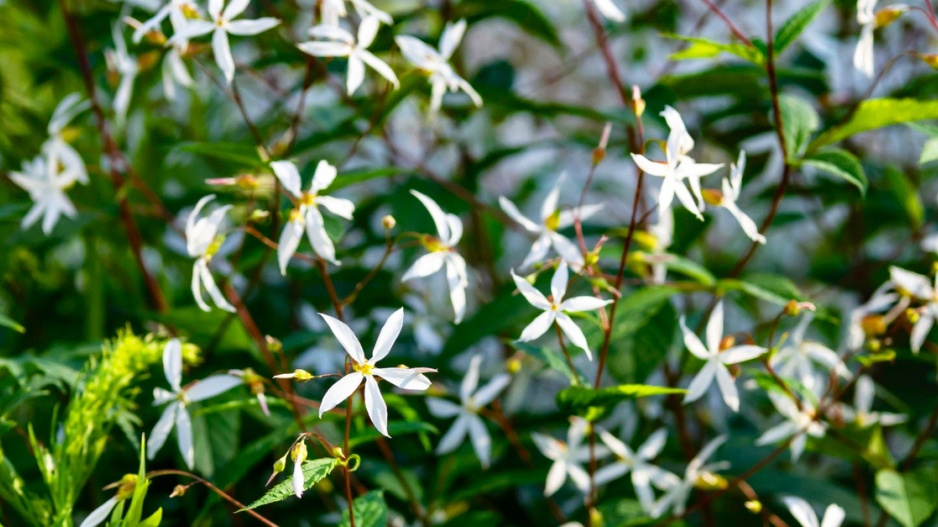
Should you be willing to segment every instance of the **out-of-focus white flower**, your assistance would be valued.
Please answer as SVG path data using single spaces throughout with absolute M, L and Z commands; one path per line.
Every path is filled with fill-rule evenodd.
M 247 368 L 243 370 L 239 369 L 228 370 L 228 374 L 239 378 L 248 387 L 255 396 L 263 413 L 269 418 L 270 414 L 264 389 L 263 378 L 258 375 L 252 368 Z
M 499 203 L 504 212 L 527 231 L 537 237 L 528 254 L 522 263 L 520 268 L 525 268 L 534 263 L 542 261 L 546 258 L 551 248 L 566 261 L 568 265 L 576 271 L 580 269 L 584 262 L 583 255 L 575 243 L 556 231 L 573 225 L 576 217 L 582 221 L 591 217 L 602 209 L 602 205 L 588 205 L 561 211 L 558 207 L 560 187 L 566 177 L 562 174 L 543 203 L 541 209 L 541 220 L 540 224 L 534 222 L 524 216 L 512 202 L 502 195 L 499 199 Z
M 163 355 L 163 366 L 166 379 L 170 386 L 171 392 L 160 388 L 154 389 L 154 405 L 168 404 L 147 440 L 147 457 L 151 460 L 164 444 L 175 424 L 178 447 L 189 469 L 194 467 L 194 452 L 190 417 L 186 408 L 188 404 L 214 397 L 242 383 L 240 378 L 228 374 L 210 376 L 184 388 L 181 386 L 182 372 L 182 349 L 178 339 L 172 339 L 166 345 Z
M 729 468 L 730 464 L 726 462 L 707 463 L 707 461 L 723 443 L 727 440 L 727 436 L 721 435 L 711 441 L 688 463 L 683 479 L 669 472 L 659 469 L 653 471 L 651 482 L 664 493 L 655 503 L 650 514 L 656 518 L 670 510 L 672 514 L 679 515 L 684 513 L 687 501 L 694 487 L 717 479 L 715 472 Z
M 321 8 L 322 16 L 322 23 L 328 25 L 337 26 L 340 18 L 347 17 L 347 10 L 345 6 L 346 0 L 323 0 Z M 384 24 L 391 25 L 393 21 L 392 17 L 387 13 L 378 9 L 365 0 L 350 0 L 360 18 L 374 17 Z
M 902 14 L 910 8 L 903 4 L 896 4 L 888 6 L 876 13 L 875 6 L 878 0 L 857 0 L 857 20 L 861 27 L 861 35 L 856 47 L 853 59 L 854 66 L 868 77 L 873 77 L 875 67 L 874 60 L 874 29 L 887 26 Z
M 700 178 L 713 173 L 720 169 L 724 164 L 697 163 L 687 155 L 695 144 L 677 111 L 667 105 L 661 114 L 669 125 L 670 131 L 667 142 L 665 162 L 655 162 L 640 154 L 631 153 L 632 158 L 641 170 L 650 175 L 663 178 L 657 204 L 661 210 L 669 209 L 675 195 L 686 209 L 702 220 L 701 210 L 705 207 L 700 187 Z M 693 196 L 684 183 L 685 178 L 692 189 Z
M 815 511 L 803 498 L 788 496 L 781 499 L 792 515 L 799 523 L 803 527 L 841 527 L 846 515 L 844 509 L 838 505 L 834 504 L 829 505 L 825 511 L 823 518 L 820 522 Z
M 87 172 L 84 163 L 76 150 L 65 140 L 63 132 L 72 120 L 79 114 L 91 107 L 90 100 L 84 99 L 77 93 L 72 93 L 61 100 L 54 110 L 47 128 L 49 137 L 42 146 L 42 150 L 49 160 L 50 164 L 55 165 L 61 164 L 65 173 L 73 173 L 75 181 L 84 184 L 88 184 Z
M 590 488 L 590 477 L 582 465 L 590 460 L 590 450 L 589 445 L 583 443 L 589 424 L 584 418 L 571 418 L 571 425 L 568 431 L 566 443 L 546 435 L 538 433 L 531 433 L 535 444 L 542 454 L 554 462 L 548 472 L 544 492 L 545 496 L 549 496 L 555 493 L 569 477 L 580 491 L 586 493 Z M 608 450 L 601 446 L 596 448 L 596 458 L 599 459 L 608 455 Z
M 344 376 L 327 390 L 321 402 L 319 417 L 352 396 L 361 384 L 365 384 L 365 404 L 368 415 L 378 431 L 389 438 L 387 406 L 381 394 L 375 375 L 400 388 L 408 390 L 426 390 L 432 383 L 423 373 L 437 371 L 429 368 L 409 368 L 405 367 L 381 368 L 376 367 L 377 362 L 388 355 L 403 326 L 403 307 L 389 317 L 378 336 L 371 359 L 366 359 L 361 344 L 351 329 L 344 323 L 328 315 L 321 314 L 338 340 L 352 360 L 352 372 Z
M 399 87 L 399 81 L 392 69 L 384 62 L 379 59 L 367 49 L 373 42 L 378 31 L 380 20 L 375 16 L 368 16 L 363 19 L 358 28 L 357 39 L 348 31 L 343 28 L 333 25 L 320 24 L 310 29 L 309 34 L 312 38 L 329 39 L 301 43 L 296 46 L 304 52 L 315 57 L 347 57 L 348 61 L 347 84 L 348 95 L 352 95 L 360 86 L 365 78 L 365 63 L 394 85 L 395 88 Z
M 518 290 L 532 306 L 543 311 L 523 331 L 518 340 L 522 342 L 532 341 L 540 337 L 556 323 L 571 343 L 584 351 L 589 359 L 593 360 L 585 336 L 582 331 L 567 313 L 597 310 L 609 304 L 612 300 L 603 300 L 590 296 L 581 296 L 564 300 L 567 288 L 569 275 L 566 262 L 561 261 L 556 270 L 551 280 L 551 295 L 550 300 L 546 297 L 525 279 L 516 275 L 512 269 L 511 274 Z
M 740 151 L 737 163 L 731 165 L 730 176 L 722 180 L 722 193 L 717 204 L 730 212 L 737 221 L 747 236 L 754 241 L 765 244 L 766 240 L 765 236 L 760 233 L 758 227 L 752 219 L 744 212 L 739 207 L 737 203 L 741 193 L 742 187 L 742 177 L 745 169 L 746 157 L 745 151 Z
M 132 40 L 135 44 L 140 42 L 145 35 L 151 31 L 157 30 L 165 19 L 169 18 L 174 32 L 180 31 L 188 22 L 186 13 L 197 14 L 198 10 L 197 5 L 191 0 L 166 0 L 153 16 L 146 20 L 136 28 L 132 36 Z
M 278 261 L 281 271 L 285 275 L 287 264 L 295 252 L 305 232 L 315 252 L 324 259 L 335 265 L 340 265 L 335 258 L 335 248 L 325 229 L 322 215 L 318 207 L 321 206 L 332 213 L 350 221 L 356 207 L 350 200 L 318 194 L 330 186 L 337 175 L 337 169 L 322 159 L 317 166 L 309 190 L 304 193 L 301 189 L 301 179 L 297 168 L 291 161 L 277 161 L 270 164 L 273 171 L 285 189 L 297 199 L 297 207 L 291 211 L 289 219 L 284 226 L 278 245 Z
M 29 194 L 34 203 L 21 222 L 21 228 L 25 230 L 32 226 L 42 217 L 42 229 L 45 235 L 50 234 L 61 215 L 73 218 L 77 215 L 77 211 L 65 192 L 69 188 L 75 183 L 79 176 L 77 171 L 56 163 L 54 158 L 50 156 L 44 157 L 40 155 L 32 160 L 23 162 L 23 172 L 10 172 L 10 179 Z M 60 172 L 60 167 L 66 171 Z
M 844 379 L 851 379 L 851 374 L 836 352 L 818 342 L 805 340 L 805 335 L 808 327 L 813 319 L 813 314 L 806 312 L 792 332 L 790 337 L 786 343 L 771 359 L 771 363 L 779 375 L 797 380 L 813 393 L 826 384 L 829 371 L 833 370 Z M 816 369 L 816 364 L 821 366 L 820 370 Z
M 489 468 L 491 455 L 491 438 L 482 419 L 478 415 L 479 410 L 492 402 L 499 393 L 508 385 L 510 378 L 509 374 L 501 373 L 493 377 L 486 385 L 478 388 L 480 366 L 483 358 L 480 354 L 472 358 L 468 371 L 462 381 L 459 392 L 460 405 L 438 398 L 427 398 L 427 404 L 430 411 L 436 418 L 446 418 L 457 417 L 446 434 L 441 439 L 436 450 L 437 455 L 454 451 L 468 435 L 473 448 L 483 467 Z
M 134 43 L 139 43 L 148 32 L 158 30 L 161 23 L 168 17 L 171 23 L 174 34 L 183 31 L 190 20 L 198 15 L 198 7 L 190 0 L 168 0 L 157 11 L 153 16 L 145 21 L 134 31 L 132 39 Z M 188 39 L 176 39 L 171 42 L 164 56 L 161 69 L 164 92 L 168 100 L 175 100 L 177 83 L 185 87 L 189 87 L 193 84 L 193 80 L 183 62 L 182 55 L 188 48 Z
M 443 347 L 445 340 L 444 334 L 435 322 L 437 318 L 433 316 L 432 310 L 428 306 L 427 302 L 413 294 L 408 294 L 403 297 L 403 300 L 412 313 L 411 321 L 413 329 L 414 338 L 419 348 L 428 353 L 435 355 L 439 354 Z
M 129 55 L 121 30 L 121 23 L 116 23 L 112 28 L 112 33 L 115 49 L 105 51 L 109 67 L 119 75 L 119 84 L 113 102 L 113 107 L 119 127 L 126 119 L 133 90 L 133 84 L 136 78 L 139 68 L 136 58 Z
M 281 21 L 271 17 L 265 17 L 254 20 L 232 20 L 248 8 L 250 0 L 232 0 L 224 7 L 224 0 L 208 0 L 208 10 L 211 20 L 187 20 L 183 29 L 179 29 L 167 43 L 171 45 L 207 34 L 212 33 L 212 43 L 214 58 L 229 84 L 232 82 L 236 68 L 230 47 L 228 35 L 248 36 L 255 35 L 268 30 L 278 25 Z
M 434 200 L 415 190 L 410 190 L 411 194 L 421 201 L 430 214 L 437 230 L 438 237 L 425 236 L 423 244 L 431 252 L 418 258 L 402 277 L 402 281 L 430 276 L 445 267 L 446 278 L 455 315 L 455 323 L 460 323 L 465 315 L 466 301 L 466 289 L 468 285 L 468 276 L 466 262 L 456 250 L 463 233 L 463 225 L 457 215 L 445 213 Z
M 918 318 L 913 327 L 910 336 L 910 344 L 913 352 L 918 354 L 928 334 L 938 317 L 938 274 L 936 274 L 934 282 L 930 280 L 925 276 L 892 266 L 890 270 L 891 279 L 894 285 L 916 298 L 925 302 L 922 306 L 916 309 Z
M 634 453 L 627 445 L 604 430 L 597 431 L 601 440 L 616 458 L 613 462 L 602 467 L 595 474 L 595 480 L 598 487 L 622 476 L 631 471 L 631 478 L 637 497 L 645 512 L 649 513 L 653 510 L 655 497 L 651 485 L 652 478 L 660 469 L 650 463 L 661 451 L 665 445 L 667 436 L 667 429 L 660 429 L 654 432 Z
M 906 422 L 907 418 L 905 415 L 886 412 L 873 412 L 872 409 L 875 396 L 875 383 L 868 375 L 858 377 L 855 385 L 854 402 L 854 408 L 843 406 L 841 410 L 845 420 L 852 421 L 864 427 L 872 426 L 878 424 L 882 426 L 892 426 Z
M 867 337 L 866 325 L 871 316 L 875 316 L 882 311 L 888 310 L 890 312 L 877 320 L 882 324 L 874 324 L 873 332 L 885 331 L 889 323 L 909 306 L 909 297 L 901 297 L 893 291 L 894 286 L 892 281 L 887 281 L 878 288 L 867 302 L 854 309 L 850 314 L 847 341 L 848 349 L 857 350 L 863 345 Z
M 188 252 L 190 256 L 195 258 L 191 288 L 196 302 L 203 311 L 210 311 L 210 307 L 205 302 L 202 297 L 202 287 L 206 290 L 217 307 L 230 312 L 236 312 L 235 308 L 225 299 L 214 280 L 208 267 L 211 260 L 221 246 L 225 236 L 219 235 L 219 230 L 226 214 L 231 207 L 230 205 L 223 206 L 216 209 L 207 217 L 203 218 L 198 217 L 203 207 L 216 197 L 212 194 L 201 198 L 187 219 L 185 232 Z
M 670 208 L 666 210 L 659 210 L 658 215 L 658 221 L 650 226 L 649 231 L 654 237 L 654 248 L 649 256 L 649 260 L 652 264 L 652 274 L 653 282 L 657 284 L 664 284 L 667 273 L 667 250 L 673 242 L 674 228 L 674 223 L 673 212 Z
M 734 412 L 739 410 L 739 397 L 735 382 L 727 366 L 756 358 L 766 352 L 767 348 L 751 345 L 735 346 L 725 350 L 720 350 L 723 333 L 724 310 L 722 300 L 715 307 L 706 327 L 706 347 L 700 340 L 686 325 L 683 315 L 680 320 L 680 326 L 683 332 L 685 345 L 692 354 L 706 363 L 691 382 L 684 399 L 685 403 L 693 402 L 703 396 L 715 379 L 726 403 Z
M 756 440 L 755 444 L 760 446 L 775 443 L 795 436 L 790 445 L 792 460 L 797 462 L 804 450 L 808 436 L 819 438 L 825 436 L 827 425 L 816 419 L 816 411 L 811 402 L 806 399 L 801 400 L 801 409 L 788 395 L 769 392 L 769 397 L 776 409 L 784 418 L 783 422 L 770 428 Z
M 82 522 L 78 527 L 95 527 L 103 523 L 107 520 L 118 503 L 117 497 L 116 496 L 109 499 L 90 513 Z
M 462 90 L 469 96 L 474 104 L 478 107 L 482 107 L 482 99 L 469 83 L 457 74 L 448 62 L 462 39 L 466 29 L 466 23 L 464 19 L 454 23 L 448 23 L 445 28 L 440 39 L 439 50 L 434 49 L 422 41 L 414 37 L 404 35 L 395 37 L 397 43 L 406 59 L 421 70 L 427 72 L 432 87 L 431 104 L 431 113 L 435 113 L 441 108 L 443 97 L 446 91 L 455 92 Z
M 626 19 L 626 15 L 621 9 L 617 7 L 613 0 L 592 0 L 601 14 L 608 19 L 617 22 L 624 22 Z

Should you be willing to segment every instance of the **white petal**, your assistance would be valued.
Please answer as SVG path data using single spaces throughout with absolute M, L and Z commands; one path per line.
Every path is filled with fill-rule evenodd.
M 242 380 L 238 377 L 231 375 L 223 374 L 221 375 L 214 375 L 201 380 L 185 391 L 186 396 L 190 401 L 195 402 L 207 399 L 216 396 L 242 384 Z
M 554 302 L 557 303 L 561 302 L 566 292 L 568 281 L 568 268 L 566 262 L 562 261 L 558 266 L 551 279 L 551 287 L 550 287 Z
M 430 397 L 425 400 L 431 414 L 438 418 L 450 418 L 459 414 L 462 410 L 461 406 L 446 400 Z
M 466 20 L 460 20 L 455 23 L 448 23 L 444 29 L 443 33 L 440 40 L 440 55 L 447 60 L 452 56 L 462 39 L 466 29 Z
M 182 373 L 182 354 L 180 341 L 174 338 L 167 342 L 163 352 L 163 366 L 165 376 L 173 391 L 178 392 L 180 389 Z
M 251 0 L 230 0 L 222 13 L 222 18 L 226 20 L 230 20 L 243 13 L 249 4 Z
M 354 203 L 349 200 L 330 196 L 318 196 L 317 199 L 318 204 L 330 212 L 338 216 L 348 220 L 352 219 L 355 208 Z
M 410 193 L 418 199 L 422 203 L 429 213 L 435 225 L 439 238 L 443 240 L 450 240 L 450 234 L 449 223 L 446 214 L 442 209 L 435 201 L 419 191 L 411 190 Z
M 337 175 L 337 168 L 324 160 L 320 160 L 317 165 L 311 184 L 310 192 L 317 193 L 329 187 L 333 182 Z
M 201 271 L 200 267 L 204 266 L 205 264 L 204 260 L 200 258 L 194 263 L 191 284 L 191 291 L 197 304 L 201 310 L 207 312 L 212 309 L 205 302 L 202 297 L 201 278 Z
M 369 47 L 374 40 L 380 25 L 380 20 L 374 16 L 366 16 L 359 25 L 357 37 L 358 45 L 364 48 Z
M 476 454 L 480 461 L 483 468 L 488 468 L 491 457 L 491 438 L 485 427 L 484 422 L 475 414 L 466 415 L 471 442 Z
M 396 311 L 387 319 L 380 332 L 377 338 L 370 362 L 372 364 L 376 363 L 389 354 L 392 347 L 399 335 L 403 325 L 404 310 L 401 308 Z
M 413 390 L 425 390 L 430 387 L 431 381 L 421 372 L 425 369 L 419 368 L 404 368 L 397 367 L 393 368 L 375 368 L 372 370 L 374 375 L 379 377 L 402 389 Z
M 221 16 L 223 4 L 223 0 L 209 0 L 208 5 L 208 11 L 213 20 L 218 20 Z
M 735 382 L 726 367 L 721 365 L 715 365 L 716 379 L 724 400 L 729 408 L 735 412 L 739 411 L 739 400 L 738 391 L 735 385 Z
M 913 352 L 918 353 L 923 345 L 925 340 L 933 325 L 934 320 L 929 313 L 924 313 L 914 325 L 910 335 L 910 344 Z
M 321 214 L 316 207 L 312 206 L 307 208 L 306 213 L 306 234 L 316 254 L 333 264 L 338 266 L 338 262 L 335 257 L 335 247 L 325 230 L 324 222 Z
M 301 221 L 287 221 L 278 242 L 278 247 L 277 251 L 278 263 L 282 274 L 284 275 L 288 264 L 290 260 L 295 253 L 302 238 L 305 230 L 305 223 Z
M 324 413 L 334 408 L 339 404 L 353 395 L 364 379 L 364 375 L 359 372 L 355 371 L 343 377 L 329 388 L 323 397 L 321 402 L 319 414 L 321 418 Z
M 390 437 L 387 430 L 388 420 L 388 413 L 387 408 L 379 389 L 377 383 L 372 376 L 365 376 L 365 404 L 367 412 L 377 430 L 386 437 Z
M 709 350 L 714 351 L 719 350 L 721 341 L 723 336 L 724 322 L 724 313 L 723 302 L 719 301 L 712 312 L 706 328 L 706 343 Z
M 550 309 L 551 305 L 544 295 L 539 291 L 525 279 L 516 275 L 512 269 L 511 275 L 516 286 L 519 291 L 531 305 L 541 310 L 545 310 Z
M 464 402 L 468 401 L 472 396 L 478 386 L 479 376 L 479 370 L 483 357 L 481 354 L 473 356 L 465 375 L 461 383 L 459 392 L 460 400 Z
M 584 262 L 583 256 L 578 246 L 567 238 L 555 232 L 549 232 L 548 235 L 552 246 L 557 253 L 575 270 L 579 270 L 582 266 Z
M 643 444 L 638 450 L 636 454 L 637 458 L 645 461 L 649 461 L 656 457 L 661 452 L 665 445 L 667 437 L 667 429 L 663 428 L 654 432 Z
M 709 350 L 705 347 L 696 334 L 691 331 L 686 325 L 683 315 L 679 320 L 679 324 L 682 330 L 685 347 L 695 356 L 702 360 L 709 360 L 711 354 Z
M 268 30 L 276 26 L 281 22 L 277 18 L 265 17 L 254 20 L 239 20 L 229 22 L 226 28 L 227 32 L 236 35 L 245 36 L 254 35 Z
M 291 481 L 294 492 L 297 498 L 301 498 L 304 492 L 305 480 L 302 468 L 302 463 L 298 457 L 294 464 L 294 469 L 292 479 Z
M 545 485 L 544 496 L 550 496 L 560 489 L 566 478 L 566 464 L 562 461 L 555 461 L 549 469 Z
M 585 296 L 581 296 L 568 299 L 563 301 L 560 306 L 560 310 L 567 312 L 580 312 L 597 310 L 613 302 L 610 300 L 603 300 L 595 297 Z
M 841 527 L 846 515 L 844 509 L 838 505 L 834 504 L 830 504 L 826 510 L 822 521 L 820 527 Z
M 147 440 L 146 448 L 147 450 L 147 458 L 152 460 L 156 454 L 164 444 L 172 429 L 176 419 L 176 414 L 181 405 L 177 402 L 173 402 L 166 407 Z
M 349 56 L 351 49 L 347 43 L 334 42 L 308 41 L 296 45 L 300 50 L 307 54 L 318 57 L 342 57 Z
M 724 364 L 736 364 L 757 358 L 768 351 L 767 349 L 759 346 L 751 345 L 741 345 L 725 350 L 718 355 Z
M 521 214 L 520 212 L 514 204 L 504 196 L 499 196 L 499 204 L 503 211 L 514 221 L 530 232 L 536 232 L 540 231 L 540 226 L 539 226 Z
M 804 527 L 819 527 L 817 516 L 813 508 L 804 500 L 797 497 L 787 496 L 782 498 L 783 502 L 789 510 L 793 517 Z
M 118 503 L 117 496 L 111 498 L 93 511 L 83 520 L 79 527 L 94 527 L 106 521 L 117 504 Z
M 444 454 L 454 451 L 462 442 L 466 435 L 468 427 L 468 420 L 466 415 L 460 415 L 453 423 L 449 430 L 444 435 L 439 442 L 435 451 L 438 454 Z
M 584 351 L 589 360 L 593 359 L 587 342 L 585 336 L 582 331 L 570 317 L 564 313 L 559 313 L 556 317 L 556 322 L 561 328 L 563 333 L 570 341 L 574 345 Z
M 740 225 L 747 236 L 754 241 L 763 244 L 767 243 L 765 236 L 760 233 L 758 227 L 752 219 L 738 208 L 738 206 L 734 203 L 729 204 L 725 204 L 724 206 L 734 217 Z
M 614 462 L 604 466 L 596 471 L 594 478 L 595 478 L 596 485 L 600 487 L 627 474 L 630 469 L 629 464 L 622 462 Z
M 320 313 L 323 318 L 339 342 L 353 360 L 360 365 L 366 363 L 364 352 L 359 341 L 352 330 L 345 323 L 326 314 Z
M 454 321 L 457 325 L 461 322 L 465 314 L 466 304 L 466 289 L 468 285 L 468 279 L 466 275 L 466 265 L 462 257 L 454 253 L 447 253 L 446 258 L 446 276 L 450 294 L 451 303 L 454 310 Z
M 399 87 L 399 81 L 393 70 L 384 62 L 379 59 L 369 51 L 361 50 L 356 54 L 364 63 L 369 65 L 373 69 L 388 81 L 396 88 Z
M 200 276 L 202 284 L 218 308 L 231 312 L 236 312 L 236 310 L 225 298 L 220 291 L 213 278 L 206 264 L 200 267 Z
M 798 426 L 794 423 L 789 421 L 785 421 L 775 426 L 770 428 L 755 440 L 755 445 L 760 446 L 775 443 L 788 438 L 795 434 L 798 430 Z
M 624 22 L 626 18 L 624 13 L 614 4 L 612 0 L 595 0 L 595 5 L 605 18 L 618 22 Z
M 473 397 L 476 404 L 481 407 L 487 405 L 493 401 L 497 395 L 511 382 L 511 377 L 507 374 L 502 373 L 495 376 L 485 385 L 476 392 Z
M 674 173 L 671 167 L 664 163 L 654 162 L 642 155 L 632 153 L 631 156 L 636 165 L 644 172 L 649 175 L 661 177 L 665 177 Z M 667 208 L 665 205 L 661 208 Z
M 227 34 L 224 30 L 216 29 L 213 34 L 212 41 L 213 53 L 217 64 L 222 71 L 227 82 L 230 84 L 233 79 L 235 71 L 235 65 L 230 48 Z
M 440 252 L 432 252 L 419 257 L 403 276 L 401 280 L 406 281 L 415 278 L 420 278 L 429 276 L 439 271 L 443 266 L 446 259 L 444 254 Z
M 717 366 L 713 361 L 708 361 L 690 383 L 689 387 L 684 399 L 684 404 L 695 401 L 705 394 L 711 384 L 716 373 Z
M 528 254 L 525 258 L 521 265 L 522 268 L 526 268 L 537 262 L 542 262 L 546 257 L 550 249 L 551 245 L 550 237 L 548 232 L 543 232 L 534 242 Z
M 893 266 L 890 269 L 890 276 L 893 282 L 900 287 L 915 296 L 924 299 L 929 299 L 932 295 L 932 288 L 931 283 L 927 277 Z
M 538 338 L 548 331 L 556 318 L 556 312 L 550 311 L 545 311 L 539 315 L 523 330 L 521 335 L 518 340 L 522 342 L 526 342 L 534 340 Z
M 300 197 L 302 193 L 301 188 L 301 177 L 295 164 L 289 161 L 276 161 L 270 163 L 271 168 L 278 179 L 286 190 L 296 197 Z
M 178 448 L 188 468 L 191 470 L 194 465 L 194 452 L 191 421 L 188 412 L 184 406 L 180 405 L 179 409 L 176 415 L 176 432 Z
M 857 378 L 855 389 L 854 401 L 854 405 L 858 413 L 863 414 L 868 414 L 872 409 L 875 392 L 875 385 L 871 378 L 867 374 Z
M 698 219 L 703 220 L 701 212 L 687 188 L 681 181 L 676 181 L 673 187 L 674 192 L 685 209 L 686 209 L 695 215 Z

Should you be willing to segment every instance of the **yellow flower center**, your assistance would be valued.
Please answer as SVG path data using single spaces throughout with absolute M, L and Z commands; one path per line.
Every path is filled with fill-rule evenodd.
M 225 235 L 217 235 L 210 245 L 208 247 L 205 252 L 204 258 L 209 262 L 213 256 L 217 253 L 223 243 L 225 239 Z
M 450 249 L 438 238 L 430 235 L 426 235 L 421 239 L 421 243 L 429 252 L 445 252 Z
M 372 375 L 372 371 L 375 367 L 367 362 L 363 364 L 353 363 L 353 370 L 357 371 L 365 375 Z
M 547 229 L 552 231 L 556 231 L 559 227 L 560 219 L 560 210 L 554 212 L 544 220 L 544 224 Z
M 299 204 L 302 205 L 311 206 L 315 205 L 317 196 L 315 193 L 303 192 L 299 199 Z
M 296 208 L 291 210 L 289 217 L 289 221 L 294 222 L 303 222 L 303 216 L 301 210 L 298 208 Z

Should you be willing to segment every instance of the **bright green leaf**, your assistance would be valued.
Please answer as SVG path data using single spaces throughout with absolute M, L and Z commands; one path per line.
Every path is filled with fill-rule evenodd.
M 365 494 L 353 500 L 353 509 L 355 516 L 355 523 L 356 527 L 383 527 L 387 525 L 388 508 L 384 499 L 382 491 L 370 491 Z M 351 526 L 347 509 L 342 512 L 342 519 L 338 527 L 347 527 Z
M 302 468 L 304 477 L 304 490 L 307 490 L 324 478 L 338 465 L 338 461 L 333 458 L 323 458 L 319 459 L 305 461 Z M 293 496 L 294 492 L 291 478 L 288 478 L 271 488 L 265 495 L 248 506 L 238 511 L 239 512 L 256 508 L 260 506 L 281 501 Z
M 665 37 L 683 41 L 691 44 L 685 48 L 671 55 L 671 60 L 679 60 L 713 58 L 722 53 L 731 54 L 749 62 L 760 65 L 764 63 L 765 57 L 757 48 L 738 43 L 722 43 L 703 38 L 670 34 L 664 34 Z
M 782 52 L 798 38 L 804 31 L 820 14 L 830 3 L 831 0 L 817 0 L 800 10 L 782 24 L 775 36 L 774 41 L 774 49 L 777 54 Z
M 900 99 L 882 98 L 863 101 L 847 122 L 833 127 L 816 137 L 808 148 L 811 152 L 824 146 L 836 143 L 856 134 L 895 125 L 930 119 L 938 119 L 938 100 L 922 101 L 914 99 Z
M 930 517 L 938 504 L 938 480 L 934 469 L 923 469 L 902 474 L 890 469 L 884 469 L 877 472 L 875 478 L 876 487 L 875 494 L 876 501 L 897 521 L 904 527 L 917 527 Z
M 845 150 L 837 148 L 827 148 L 807 155 L 802 161 L 803 165 L 811 166 L 845 181 L 855 186 L 860 192 L 865 197 L 868 181 L 860 161 L 851 153 Z
M 25 333 L 25 328 L 20 324 L 5 315 L 0 314 L 0 327 L 5 327 L 17 332 L 21 333 Z

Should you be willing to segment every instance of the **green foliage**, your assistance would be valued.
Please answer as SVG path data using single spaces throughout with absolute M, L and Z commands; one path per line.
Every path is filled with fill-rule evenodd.
M 796 160 L 801 157 L 811 137 L 820 126 L 820 119 L 817 113 L 810 103 L 800 98 L 784 94 L 779 97 L 779 104 L 781 113 L 786 149 L 790 160 Z
M 877 502 L 903 527 L 917 527 L 926 521 L 932 514 L 938 504 L 938 476 L 933 468 L 924 468 L 913 471 L 901 473 L 891 469 L 884 469 L 877 472 L 875 480 L 876 485 L 875 496 Z
M 803 8 L 786 20 L 778 29 L 774 38 L 774 49 L 777 54 L 784 52 L 806 29 L 821 13 L 831 2 L 831 0 L 816 0 Z
M 931 119 L 938 119 L 938 101 L 923 101 L 912 99 L 881 98 L 865 100 L 849 115 L 849 119 L 829 128 L 813 140 L 808 148 L 811 152 L 817 150 L 824 146 L 836 143 L 857 134 L 890 126 Z
M 845 150 L 836 148 L 827 148 L 810 153 L 801 160 L 801 166 L 807 165 L 816 168 L 824 173 L 842 180 L 856 187 L 862 195 L 866 194 L 868 183 L 864 170 L 856 156 Z
M 324 478 L 328 476 L 338 464 L 338 460 L 334 458 L 321 458 L 323 459 L 308 460 L 303 462 L 302 469 L 304 480 L 304 491 L 308 490 Z M 260 498 L 256 500 L 246 507 L 237 511 L 240 512 L 253 509 L 261 506 L 282 501 L 294 495 L 294 490 L 291 477 L 288 478 L 272 487 Z
M 365 494 L 354 499 L 353 502 L 353 509 L 355 516 L 355 525 L 365 527 L 380 527 L 387 524 L 388 514 L 388 509 L 382 491 L 370 491 Z M 348 511 L 345 509 L 338 527 L 346 527 L 351 525 L 350 523 Z
M 627 400 L 655 396 L 686 393 L 686 390 L 682 389 L 659 386 L 635 384 L 624 384 L 615 386 L 601 388 L 597 389 L 590 387 L 578 385 L 565 388 L 557 394 L 557 404 L 560 409 L 579 415 L 607 411 L 620 402 Z

